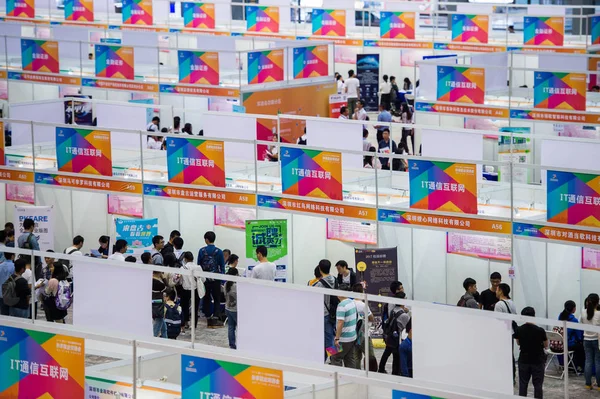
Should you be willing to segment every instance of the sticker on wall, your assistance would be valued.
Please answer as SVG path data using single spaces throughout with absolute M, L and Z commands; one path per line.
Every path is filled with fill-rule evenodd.
M 320 45 L 318 46 L 311 46 L 298 48 L 294 48 L 293 52 L 294 72 L 294 79 L 304 78 L 308 78 L 324 76 L 328 76 L 328 45 Z
M 103 45 L 98 44 L 94 46 L 95 50 L 95 73 L 97 77 L 134 80 L 134 51 L 133 47 L 125 46 Z
M 94 9 L 93 0 L 65 0 L 64 4 L 65 18 L 66 21 L 93 22 L 94 20 Z
M 489 19 L 489 15 L 477 15 L 455 14 L 452 17 L 452 23 L 451 27 L 452 33 L 452 41 L 457 42 L 488 43 Z
M 342 182 L 342 155 L 338 152 L 332 152 L 295 148 L 281 147 L 281 164 L 282 190 L 283 194 L 313 197 L 343 201 Z
M 167 137 L 167 162 L 169 182 L 185 184 L 189 184 L 220 187 L 225 187 L 224 143 L 219 141 L 200 140 L 187 138 L 173 137 Z
M 21 49 L 22 69 L 25 71 L 37 72 L 56 73 L 60 73 L 59 64 L 59 49 L 58 42 L 54 41 L 27 39 L 21 39 Z
M 123 0 L 122 7 L 122 18 L 123 24 L 149 25 L 153 25 L 153 9 L 152 0 Z
M 35 18 L 35 0 L 6 0 L 6 17 L 25 18 Z
M 248 52 L 248 84 L 256 84 L 280 81 L 283 81 L 284 77 L 284 72 L 283 68 L 284 62 L 284 50 L 266 50 L 268 51 Z
M 585 269 L 600 270 L 600 250 L 594 248 L 582 247 L 582 268 Z
M 312 34 L 319 36 L 333 36 L 342 37 L 346 36 L 346 10 L 339 10 L 313 9 L 312 14 Z
M 547 172 L 547 218 L 548 222 L 585 226 L 600 227 L 600 176 L 591 174 L 565 172 L 549 170 Z
M 410 189 L 410 208 L 452 212 L 477 214 L 477 188 L 476 165 L 472 164 L 411 160 L 409 169 Z
M 56 127 L 56 143 L 57 165 L 59 171 L 77 173 L 112 176 L 111 140 L 109 131 L 93 130 Z
M 600 15 L 597 15 L 590 18 L 591 30 L 591 43 L 592 45 L 596 45 L 600 44 Z
M 454 67 L 452 66 L 437 66 L 437 101 L 483 104 L 485 95 L 485 68 Z
M 182 2 L 184 24 L 186 28 L 215 29 L 215 5 L 212 3 L 206 3 Z
M 247 31 L 252 32 L 260 32 L 279 33 L 279 7 L 261 6 L 246 6 Z
M 396 12 L 382 11 L 380 14 L 380 37 L 386 39 L 415 39 L 415 28 L 416 12 Z
M 564 17 L 544 17 L 524 16 L 524 45 L 562 46 L 564 43 Z
M 219 52 L 204 52 L 198 51 L 178 50 L 179 70 L 179 82 L 192 84 L 219 85 Z
M 587 75 L 584 73 L 574 73 L 542 72 L 536 71 L 534 81 L 534 108 L 574 110 L 581 111 L 586 111 L 586 85 Z

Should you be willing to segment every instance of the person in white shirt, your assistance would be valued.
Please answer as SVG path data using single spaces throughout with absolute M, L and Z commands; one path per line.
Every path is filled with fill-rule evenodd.
M 501 283 L 496 291 L 496 296 L 498 300 L 494 307 L 494 312 L 499 312 L 513 314 L 518 314 L 515 306 L 509 295 L 510 293 L 510 286 L 505 283 Z
M 64 252 L 65 254 L 70 255 L 83 256 L 83 252 L 82 254 L 81 249 L 83 247 L 84 243 L 84 239 L 82 236 L 78 235 L 73 238 L 73 244 L 72 246 L 65 249 Z
M 340 109 L 340 117 L 339 115 L 338 119 L 348 119 L 349 113 L 348 107 L 344 106 L 343 105 Z
M 127 241 L 122 239 L 120 239 L 116 241 L 113 254 L 108 257 L 109 260 L 123 261 L 124 263 L 125 259 L 124 255 L 127 251 L 128 247 Z
M 348 73 L 349 77 L 344 84 L 345 85 L 344 90 L 345 95 L 346 93 L 350 115 L 353 115 L 356 105 L 356 103 L 360 97 L 360 83 L 354 74 L 354 70 L 350 70 Z
M 343 94 L 344 86 L 344 82 L 342 78 L 341 74 L 337 74 L 336 76 L 337 94 Z
M 267 248 L 264 246 L 259 246 L 256 248 L 256 252 L 259 263 L 252 269 L 251 274 L 251 278 L 258 279 L 273 281 L 275 280 L 276 269 L 276 265 L 267 259 Z
M 147 125 L 146 130 L 149 131 L 154 132 L 158 132 L 160 129 L 159 124 L 160 126 L 160 118 L 156 116 L 154 117 L 153 117 L 151 122 Z
M 353 119 L 356 120 L 367 120 L 367 114 L 364 108 L 364 106 L 361 100 L 356 101 L 356 111 L 353 115 Z
M 383 81 L 380 86 L 380 91 L 379 91 L 381 96 L 380 100 L 380 104 L 383 105 L 385 109 L 389 109 L 391 100 L 390 97 L 392 86 L 390 82 L 388 82 L 388 75 L 383 75 Z
M 204 280 L 204 278 L 195 277 L 191 275 L 181 275 L 182 279 L 181 306 L 183 310 L 182 315 L 182 331 L 188 328 L 191 317 L 190 311 L 192 294 L 195 295 L 195 308 L 197 309 L 192 310 L 193 314 L 197 314 L 200 303 L 200 299 L 204 294 L 205 289 L 202 289 Z M 182 269 L 192 271 L 198 271 L 202 272 L 202 267 L 194 262 L 194 255 L 188 251 L 183 253 L 183 264 Z M 195 326 L 197 326 L 198 317 L 194 317 Z
M 161 150 L 163 142 L 162 137 L 158 136 L 151 136 L 149 135 L 147 139 L 147 148 L 150 149 L 157 150 Z

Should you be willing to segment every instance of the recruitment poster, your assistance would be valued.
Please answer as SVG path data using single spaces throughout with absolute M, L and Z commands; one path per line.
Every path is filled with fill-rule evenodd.
M 415 39 L 415 28 L 416 12 L 400 12 L 380 11 L 380 37 L 384 39 L 408 39 L 410 40 Z
M 564 42 L 564 27 L 565 17 L 550 17 L 524 16 L 524 39 L 523 44 L 528 45 L 557 46 L 563 46 Z
M 533 182 L 533 169 L 528 169 L 524 167 L 519 167 L 519 164 L 527 165 L 532 163 L 531 153 L 532 149 L 532 144 L 530 138 L 516 137 L 512 137 L 512 145 L 511 142 L 511 136 L 507 135 L 498 135 L 498 162 L 513 162 L 512 175 L 510 165 L 503 164 L 498 167 L 498 181 L 505 182 L 509 182 L 514 179 L 514 182 L 527 184 Z M 516 133 L 529 134 L 531 129 L 527 127 L 502 127 L 499 132 L 510 133 Z
M 28 39 L 21 39 L 21 49 L 22 69 L 25 71 L 37 72 L 56 73 L 60 73 L 59 64 L 59 47 L 57 41 L 52 41 Z
M 94 22 L 94 9 L 93 0 L 65 0 L 64 4 L 65 16 L 65 21 Z
M 225 187 L 225 176 L 224 143 L 219 141 L 199 140 L 190 138 L 174 137 L 168 137 L 166 146 L 167 148 L 167 165 L 169 182 L 184 184 L 188 184 L 218 187 Z
M 582 249 L 582 269 L 600 270 L 600 250 L 594 248 L 584 247 Z
M 327 36 L 346 37 L 346 10 L 318 9 L 313 9 L 312 14 L 312 34 L 318 36 Z
M 128 244 L 128 249 L 127 254 L 135 254 L 137 255 L 149 250 L 153 247 L 152 240 L 153 236 L 158 235 L 158 218 L 148 219 L 131 219 L 115 218 L 115 228 L 116 238 L 113 242 L 120 239 L 126 240 Z
M 547 170 L 547 218 L 548 222 L 585 226 L 600 227 L 600 176 L 591 174 L 577 173 Z
M 15 238 L 16 240 L 22 234 L 24 233 L 23 226 L 24 219 L 32 219 L 35 224 L 33 234 L 37 238 L 41 251 L 45 251 L 50 249 L 54 250 L 54 210 L 53 206 L 19 206 L 15 205 L 14 212 Z
M 178 50 L 179 72 L 179 83 L 212 85 L 219 85 L 220 78 L 219 73 L 219 56 L 218 52 L 210 52 Z
M 182 6 L 185 28 L 215 29 L 215 4 L 211 3 L 182 2 Z
M 356 73 L 360 83 L 360 98 L 364 103 L 364 107 L 367 112 L 374 112 L 378 111 L 379 99 L 379 69 L 380 63 L 379 58 L 379 54 L 358 54 L 356 57 L 356 62 L 357 68 Z
M 113 78 L 133 80 L 134 78 L 134 48 L 129 46 L 105 45 L 100 45 L 98 44 L 94 46 L 95 50 L 95 74 L 97 77 L 108 78 Z
M 280 81 L 284 80 L 284 50 L 265 50 L 267 51 L 249 52 L 248 55 L 248 84 L 256 84 Z
M 215 226 L 223 226 L 245 230 L 246 226 L 246 220 L 256 220 L 256 211 L 255 207 L 249 208 L 234 207 L 221 205 L 214 205 L 214 222 Z
M 337 219 L 327 218 L 327 239 L 355 243 L 373 245 L 377 245 L 377 224 L 375 223 L 353 221 L 341 219 Z
M 437 101 L 466 103 L 477 104 L 484 104 L 485 90 L 485 68 L 453 67 L 455 66 L 437 66 Z
M 111 140 L 109 131 L 56 127 L 56 142 L 57 166 L 59 171 L 78 173 L 112 176 L 112 167 Z
M 477 15 L 457 14 L 453 14 L 452 17 L 451 29 L 452 33 L 452 42 L 488 43 L 489 17 L 488 15 Z
M 279 7 L 261 6 L 246 6 L 246 11 L 247 31 L 252 32 L 258 32 L 279 33 Z
M 410 208 L 462 213 L 477 214 L 477 188 L 476 165 L 459 163 L 410 160 L 409 165 L 410 195 Z
M 457 254 L 475 257 L 483 259 L 488 259 L 504 261 L 510 261 L 511 257 L 511 241 L 510 237 L 502 237 L 483 235 L 455 233 L 456 232 L 447 232 L 447 253 Z
M 570 73 L 546 72 L 536 71 L 534 79 L 534 108 L 559 109 L 582 111 L 586 111 L 586 89 L 587 73 Z
M 10 327 L 0 326 L 0 392 L 0 398 L 57 398 L 84 399 L 85 391 L 85 346 L 84 339 L 80 338 L 43 332 Z
M 153 7 L 152 0 L 123 0 L 122 7 L 122 18 L 123 24 L 148 25 L 153 25 Z
M 267 257 L 269 261 L 275 264 L 277 268 L 276 281 L 287 282 L 288 256 L 288 243 L 287 220 L 246 220 L 246 259 L 247 269 L 246 276 L 251 276 L 252 269 L 259 262 L 256 253 L 257 246 L 266 246 L 268 254 Z
M 318 46 L 311 46 L 296 48 L 293 49 L 293 73 L 295 79 L 319 77 L 328 75 L 328 45 L 320 45 Z
M 283 371 L 271 369 L 192 356 L 181 355 L 181 395 L 182 399 L 217 398 L 245 398 L 268 399 L 284 399 Z
M 12 184 L 6 183 L 6 187 L 5 196 L 6 201 L 12 201 L 25 203 L 33 205 L 35 204 L 35 190 L 33 184 Z
M 282 190 L 283 194 L 313 197 L 343 201 L 342 182 L 342 153 L 314 150 L 310 150 L 297 148 L 281 147 L 281 164 Z

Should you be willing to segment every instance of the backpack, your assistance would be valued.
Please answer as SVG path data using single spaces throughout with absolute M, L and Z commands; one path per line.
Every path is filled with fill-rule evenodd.
M 182 251 L 182 252 L 178 258 L 177 259 L 175 266 L 179 268 L 181 268 L 184 264 L 184 260 L 183 262 L 185 252 Z
M 55 299 L 56 308 L 59 310 L 66 310 L 71 307 L 73 298 L 72 299 L 71 287 L 69 282 L 65 280 L 61 280 L 63 281 L 59 281 L 58 290 Z
M 33 235 L 33 233 L 30 233 L 27 238 L 24 244 L 23 245 L 23 249 L 32 249 L 32 247 L 30 243 L 31 238 Z
M 15 275 L 11 275 L 2 285 L 2 291 L 3 301 L 6 306 L 15 306 L 19 302 L 20 298 L 16 294 L 16 280 Z
M 357 336 L 356 345 L 361 346 L 364 338 L 364 326 L 363 321 L 364 321 L 363 317 L 358 315 L 358 312 L 357 315 L 357 319 L 356 330 Z
M 518 328 L 518 324 L 513 320 L 511 324 L 512 324 L 513 335 L 516 334 Z M 512 314 L 512 312 L 509 305 L 508 304 L 505 300 L 502 300 L 507 309 L 509 314 Z
M 72 265 L 70 260 L 64 259 L 63 258 L 62 263 L 67 269 L 68 275 L 71 276 L 72 276 Z M 73 249 L 67 253 L 65 248 L 63 253 L 69 255 L 73 254 L 75 252 L 79 250 L 76 248 L 75 248 Z M 37 275 L 36 278 L 38 278 Z
M 199 260 L 199 264 L 202 268 L 203 271 L 213 273 L 217 272 L 218 267 L 215 256 L 218 250 L 216 248 L 213 254 L 209 254 L 206 247 L 201 249 Z
M 336 321 L 336 311 L 338 306 L 340 302 L 338 296 L 328 296 L 329 300 L 329 307 L 326 301 L 325 306 L 329 314 L 329 321 L 335 325 Z M 338 289 L 339 285 L 337 279 L 334 279 L 334 287 L 330 286 L 324 279 L 321 279 L 322 285 L 323 283 L 324 288 L 333 289 Z
M 399 311 L 394 313 L 393 313 L 392 317 L 388 317 L 386 321 L 383 326 L 383 339 L 387 347 L 394 348 L 399 348 L 399 336 L 398 332 L 397 321 L 400 316 L 403 312 Z M 393 334 L 396 333 L 396 336 Z
M 467 298 L 466 300 L 464 295 L 462 295 L 456 306 L 459 307 L 467 307 Z
M 165 318 L 165 322 L 167 327 L 167 338 L 175 338 L 180 335 L 181 329 L 181 314 L 178 310 L 177 303 L 172 307 L 168 305 L 165 305 L 166 311 L 164 318 Z

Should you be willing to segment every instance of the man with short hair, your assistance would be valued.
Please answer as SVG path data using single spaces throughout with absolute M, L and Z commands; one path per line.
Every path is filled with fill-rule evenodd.
M 127 252 L 128 246 L 128 245 L 127 241 L 123 239 L 118 239 L 120 240 L 117 240 L 114 246 L 114 251 L 112 255 L 111 255 L 107 258 L 108 260 L 125 261 L 125 256 L 123 255 Z
M 149 252 L 145 252 L 141 254 L 141 260 L 143 264 L 147 264 L 150 265 L 151 263 L 151 256 Z
M 231 254 L 231 250 L 229 249 L 223 249 L 223 253 L 224 259 L 225 264 L 227 265 L 227 263 Z
M 14 262 L 15 254 L 13 253 L 5 252 L 4 255 L 5 259 L 0 265 L 0 315 L 7 316 L 9 315 L 9 306 L 5 305 L 2 299 L 2 292 L 1 287 L 11 275 L 15 273 Z
M 173 253 L 179 261 L 181 259 L 184 251 L 183 250 L 184 240 L 180 237 L 175 237 L 173 240 L 173 246 L 174 250 Z
M 165 244 L 164 237 L 160 235 L 157 235 L 152 238 L 153 247 L 150 252 L 151 253 L 152 263 L 155 265 L 164 265 L 164 260 L 161 251 Z
M 271 281 L 275 280 L 276 269 L 276 265 L 269 261 L 267 257 L 268 251 L 266 247 L 261 245 L 256 248 L 256 253 L 259 263 L 255 265 L 251 272 L 251 278 L 255 279 L 259 279 Z
M 18 238 L 17 243 L 19 248 L 39 251 L 40 249 L 38 238 L 34 233 L 35 224 L 34 220 L 30 218 L 26 218 L 23 222 L 23 232 Z M 41 258 L 35 255 L 34 263 L 36 267 L 33 269 L 36 271 L 35 276 L 36 280 L 39 276 L 39 271 L 42 265 Z
M 475 297 L 477 294 L 477 290 L 476 281 L 471 278 L 466 278 L 463 283 L 463 288 L 465 289 L 465 293 L 458 302 L 457 306 L 461 307 L 465 307 L 475 309 L 479 309 L 479 305 Z
M 334 339 L 336 320 L 336 312 L 338 300 L 335 296 L 333 301 L 331 295 L 324 295 L 324 338 L 325 360 L 326 362 L 328 354 L 326 350 L 334 346 Z M 334 276 L 330 275 L 331 267 L 331 262 L 327 259 L 323 259 L 317 264 L 322 277 L 313 286 L 330 289 L 337 289 L 338 285 L 337 280 Z
M 357 282 L 356 274 L 352 268 L 349 268 L 348 263 L 344 260 L 340 260 L 335 265 L 338 272 L 337 280 L 339 285 L 343 284 L 342 283 L 350 285 L 352 288 Z
M 380 112 L 377 118 L 378 123 L 379 122 L 392 122 L 392 116 L 388 109 L 388 106 L 383 103 L 379 105 L 379 110 Z M 377 130 L 377 142 L 379 142 L 383 139 L 382 134 L 383 136 L 383 129 L 387 127 L 389 127 L 389 125 L 385 124 L 387 125 L 376 125 L 375 127 Z
M 152 120 L 147 126 L 146 130 L 149 131 L 153 132 L 157 132 L 161 129 L 159 128 L 160 122 L 160 118 L 157 116 L 156 116 L 152 118 Z
M 78 235 L 74 237 L 72 242 L 73 244 L 72 246 L 65 249 L 64 252 L 65 254 L 70 255 L 83 256 L 83 254 L 81 250 L 84 244 L 84 239 L 82 236 Z
M 544 329 L 530 322 L 528 322 L 517 328 L 515 335 L 516 341 L 520 348 L 520 355 L 518 360 L 519 388 L 519 396 L 527 396 L 529 380 L 533 379 L 534 394 L 534 398 L 543 398 L 543 386 L 546 357 L 545 351 L 548 347 L 548 341 L 546 333 Z M 523 316 L 535 317 L 535 310 L 531 307 L 525 307 L 520 314 Z
M 389 153 L 397 154 L 397 145 L 394 140 L 390 140 L 390 131 L 388 127 L 385 127 L 382 132 L 382 140 L 378 144 L 378 152 L 385 154 L 391 154 Z M 382 165 L 382 169 L 389 170 L 390 168 L 390 159 L 387 157 L 380 157 L 379 159 Z
M 497 301 L 498 303 L 497 292 L 498 287 L 502 281 L 501 273 L 497 272 L 493 272 L 490 276 L 490 288 L 483 291 L 480 295 L 480 305 L 481 309 L 490 311 L 494 311 Z
M 200 249 L 198 255 L 197 264 L 202 267 L 202 271 L 213 273 L 224 274 L 225 266 L 224 257 L 221 249 L 215 246 L 216 234 L 212 231 L 207 231 L 204 236 L 206 246 Z M 218 319 L 221 314 L 221 281 L 210 278 L 206 278 L 205 287 L 206 292 L 203 301 L 203 305 L 202 309 L 205 316 L 209 318 L 214 318 Z M 223 322 L 219 320 L 212 321 L 210 326 L 219 327 L 223 327 Z M 211 313 L 211 300 L 212 298 L 213 308 Z
M 349 111 L 347 106 L 342 106 L 340 109 L 340 117 L 339 115 L 338 119 L 343 119 L 347 120 L 349 116 Z
M 390 324 L 389 335 L 384 337 L 385 349 L 380 362 L 378 371 L 381 373 L 386 373 L 385 368 L 390 355 L 392 355 L 392 375 L 400 375 L 400 358 L 399 351 L 400 339 L 403 331 L 410 320 L 410 314 L 404 305 L 396 305 L 387 307 L 387 321 L 384 325 Z M 390 292 L 395 298 L 404 299 L 406 298 L 402 283 L 398 281 L 393 281 L 390 286 Z M 385 326 L 384 331 L 385 334 Z
M 406 326 L 406 331 L 408 335 L 406 339 L 401 342 L 400 346 L 400 375 L 409 378 L 413 378 L 413 367 L 412 344 L 412 319 Z
M 14 317 L 25 318 L 29 318 L 30 314 L 30 307 L 31 289 L 26 279 L 22 276 L 29 264 L 29 257 L 21 257 L 14 262 L 14 273 L 10 278 L 14 279 L 15 283 L 15 293 L 19 300 L 15 305 L 9 307 L 9 315 Z
M 349 110 L 349 115 L 354 115 L 356 104 L 360 97 L 360 83 L 355 75 L 354 70 L 349 70 L 348 73 L 349 78 L 345 82 L 344 88 L 344 92 L 347 97 L 347 102 Z
M 367 114 L 363 104 L 362 100 L 357 100 L 356 105 L 356 110 L 354 114 L 353 115 L 353 119 L 356 120 L 367 120 Z
M 181 237 L 181 235 L 179 231 L 178 230 L 174 230 L 170 232 L 169 240 L 164 246 L 161 251 L 163 258 L 165 257 L 167 253 L 171 253 L 174 252 L 174 241 L 176 237 Z
M 357 307 L 354 301 L 346 296 L 338 296 L 340 302 L 337 307 L 336 314 L 337 325 L 336 326 L 336 333 L 334 341 L 334 345 L 339 351 L 331 356 L 330 361 L 331 365 L 338 366 L 343 366 L 349 368 L 356 368 L 355 349 L 355 345 L 357 337 L 356 329 L 357 319 Z M 347 284 L 341 284 L 338 289 L 344 291 L 350 291 L 350 286 Z

